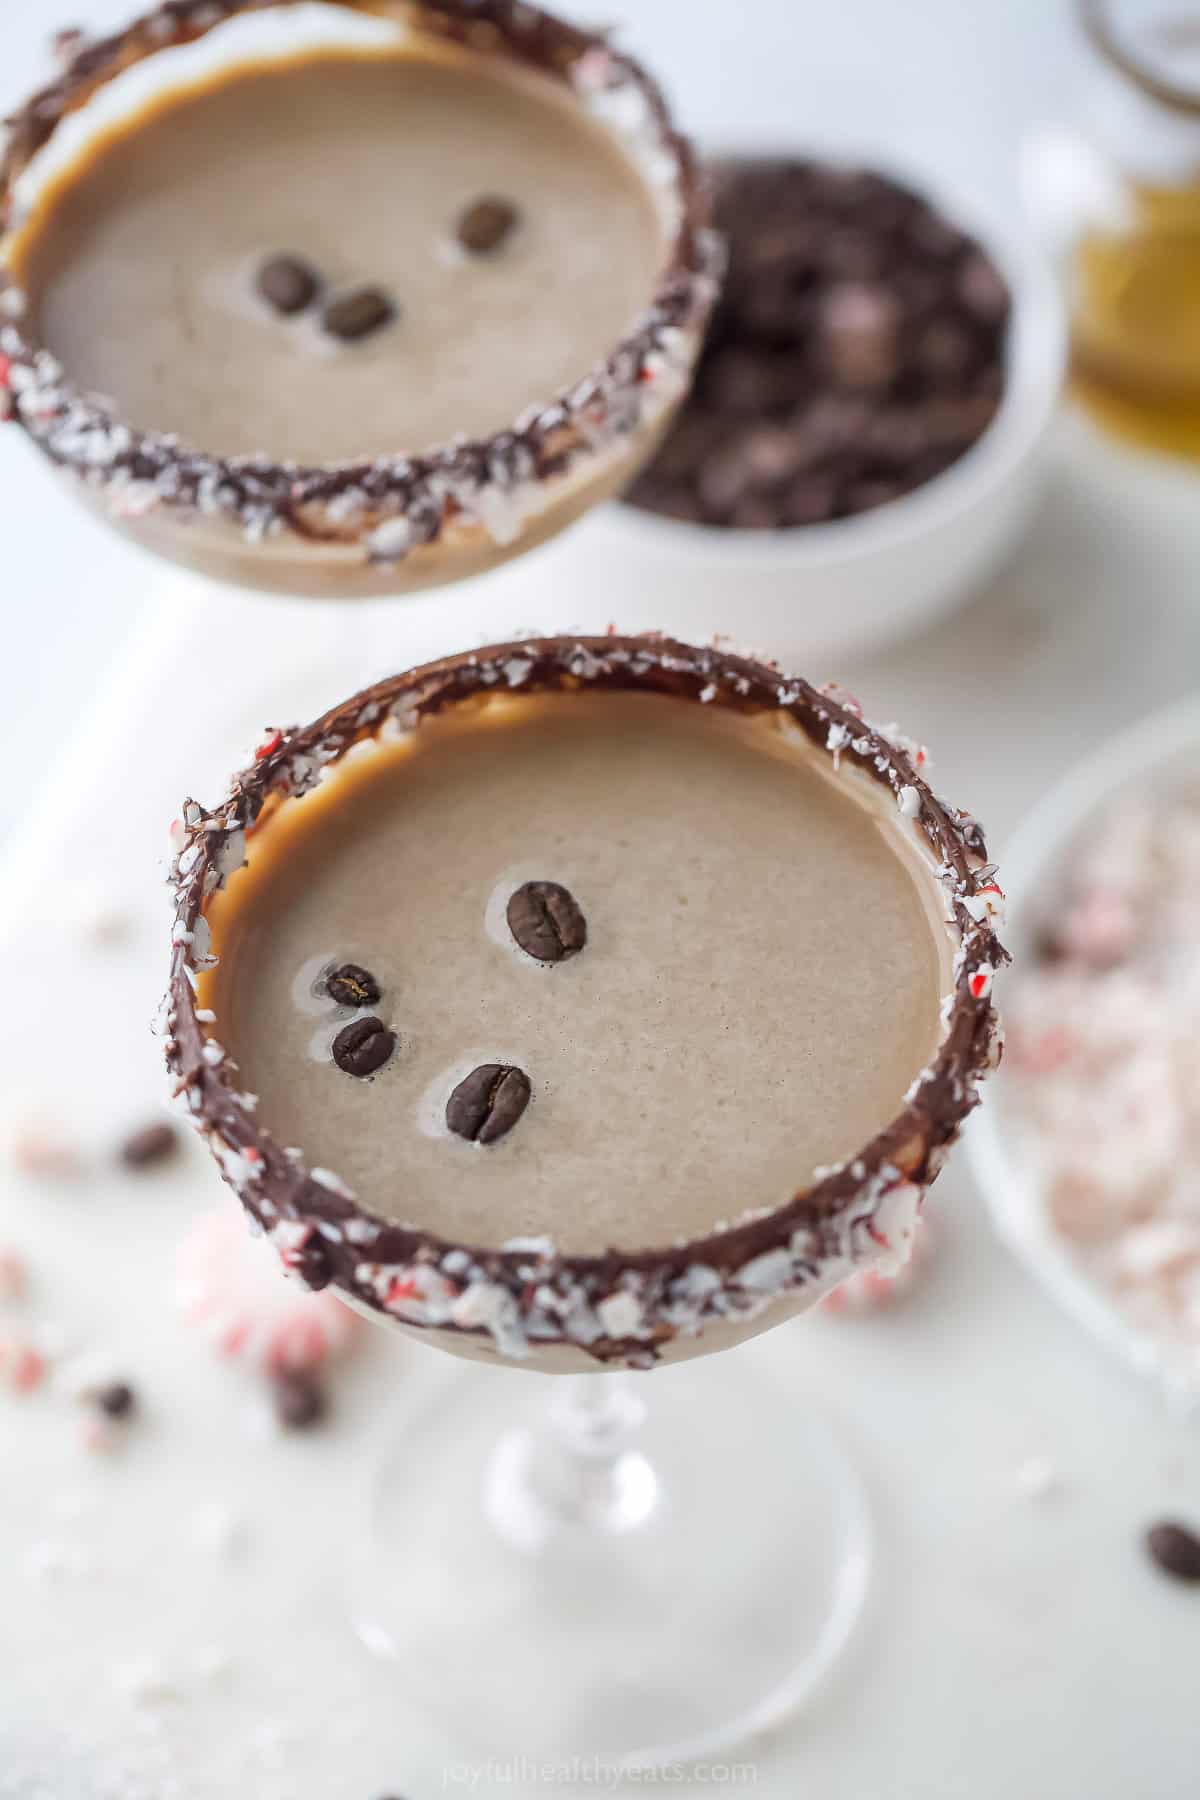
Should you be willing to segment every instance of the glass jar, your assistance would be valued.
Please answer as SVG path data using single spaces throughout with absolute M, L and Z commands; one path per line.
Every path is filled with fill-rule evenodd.
M 1140 444 L 1200 458 L 1200 3 L 1196 0 L 1075 0 L 1083 43 L 1076 124 L 1041 134 L 1031 147 L 1026 169 L 1027 198 L 1064 271 L 1072 314 L 1074 375 L 1077 394 L 1103 424 Z

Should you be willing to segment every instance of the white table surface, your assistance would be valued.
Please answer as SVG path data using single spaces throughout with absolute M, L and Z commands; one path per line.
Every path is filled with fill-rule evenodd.
M 213 1201 L 214 1175 L 197 1151 L 177 1171 L 135 1186 L 108 1171 L 112 1138 L 156 1107 L 163 1085 L 148 1025 L 163 978 L 166 905 L 159 885 L 165 828 L 185 790 L 207 798 L 266 724 L 305 715 L 375 661 L 403 662 L 519 623 L 577 625 L 567 593 L 528 600 L 517 572 L 472 592 L 371 615 L 356 644 L 344 614 L 246 603 L 166 584 L 61 501 L 16 443 L 3 442 L 7 752 L 23 781 L 16 722 L 43 724 L 27 765 L 46 768 L 38 804 L 15 815 L 0 883 L 0 1093 L 43 1111 L 85 1146 L 87 1179 L 55 1188 L 0 1174 L 0 1235 L 34 1264 L 36 1317 L 59 1325 L 65 1348 L 104 1356 L 139 1385 L 146 1413 L 124 1456 L 98 1460 L 81 1449 L 68 1395 L 0 1400 L 0 1800 L 355 1800 L 440 1793 L 464 1743 L 442 1739 L 347 1633 L 336 1531 L 377 1443 L 435 1374 L 429 1353 L 373 1338 L 339 1383 L 336 1421 L 323 1433 L 282 1441 L 265 1427 L 253 1390 L 178 1323 L 170 1291 L 173 1251 L 191 1213 Z M 880 1561 L 870 1612 L 851 1656 L 813 1709 L 749 1755 L 762 1795 L 830 1800 L 1191 1800 L 1197 1791 L 1199 1602 L 1146 1567 L 1138 1537 L 1163 1512 L 1200 1513 L 1200 1435 L 1077 1333 L 998 1247 L 960 1159 L 937 1186 L 942 1248 L 927 1286 L 906 1310 L 865 1320 L 803 1319 L 749 1350 L 823 1406 L 864 1469 L 877 1515 Z M 1200 667 L 1200 508 L 1190 472 L 1121 455 L 1068 425 L 1043 511 L 1017 564 L 957 618 L 899 650 L 834 671 L 881 717 L 896 717 L 931 743 L 936 783 L 987 821 L 996 848 L 1056 771 L 1121 726 L 1192 690 Z M 970 146 L 1000 207 L 1012 131 L 1048 103 L 1058 40 L 1042 6 L 931 5 L 915 11 L 848 2 L 803 30 L 790 6 L 710 9 L 727 43 L 718 59 L 696 8 L 641 2 L 637 38 L 661 60 L 673 46 L 680 90 L 702 125 L 833 116 L 826 74 L 891 133 Z M 131 917 L 127 941 L 98 952 L 74 930 L 84 886 Z M 202 1514 L 215 1506 L 244 1523 L 244 1545 L 228 1557 L 203 1544 Z M 1020 1493 L 1019 1470 L 1029 1458 L 1048 1459 L 1058 1490 L 1036 1503 Z M 65 996 L 93 1027 L 80 1047 L 61 1027 Z M 504 1673 L 472 1665 L 464 1645 L 463 1690 Z M 246 648 L 238 667 L 224 650 L 236 631 Z M 760 29 L 774 52 L 752 57 Z
M 187 1800 L 243 1792 L 268 1800 L 370 1800 L 373 1794 L 433 1795 L 463 1744 L 444 1740 L 406 1704 L 403 1682 L 359 1651 L 346 1627 L 339 1532 L 377 1444 L 435 1375 L 432 1353 L 372 1340 L 340 1384 L 336 1423 L 303 1441 L 266 1433 L 249 1389 L 177 1321 L 170 1292 L 173 1250 L 191 1212 L 213 1200 L 214 1173 L 198 1153 L 177 1173 L 134 1186 L 104 1170 L 113 1135 L 154 1108 L 163 1086 L 148 1026 L 164 969 L 163 831 L 185 789 L 207 796 L 264 725 L 311 709 L 385 654 L 398 665 L 514 620 L 519 589 L 510 584 L 375 616 L 365 642 L 352 642 L 344 613 L 283 610 L 178 588 L 158 594 L 136 644 L 73 737 L 0 875 L 0 984 L 11 1023 L 0 1041 L 0 1089 L 62 1123 L 92 1159 L 85 1182 L 48 1188 L 7 1173 L 0 1191 L 0 1234 L 35 1263 L 38 1316 L 58 1322 L 70 1347 L 112 1359 L 143 1391 L 147 1416 L 124 1457 L 97 1461 L 80 1449 L 69 1397 L 0 1398 L 0 1796 Z M 764 1795 L 999 1800 L 1024 1792 L 1051 1800 L 1189 1800 L 1195 1793 L 1197 1599 L 1148 1568 L 1137 1540 L 1161 1513 L 1200 1511 L 1200 1433 L 1164 1418 L 1158 1400 L 1067 1324 L 998 1247 L 959 1161 L 935 1191 L 944 1244 L 930 1283 L 907 1310 L 868 1320 L 803 1319 L 751 1348 L 830 1413 L 866 1473 L 879 1520 L 880 1569 L 869 1615 L 850 1660 L 812 1711 L 752 1753 Z M 869 708 L 913 722 L 934 747 L 936 780 L 992 824 L 998 842 L 1054 771 L 1125 721 L 1186 691 L 1200 664 L 1195 578 L 1200 522 L 1191 475 L 1128 460 L 1068 428 L 1048 501 L 1019 563 L 957 619 L 904 649 L 845 672 Z M 84 867 L 92 899 L 108 897 L 133 919 L 126 944 L 98 952 L 69 929 Z M 245 1553 L 227 1561 L 196 1545 L 197 1511 L 214 1504 L 246 1521 Z M 1020 1494 L 1019 1471 L 1028 1458 L 1048 1459 L 1059 1490 L 1038 1504 Z M 87 1051 L 63 1038 L 61 995 L 91 1021 Z M 139 1705 L 128 1689 L 141 1665 L 173 1690 Z M 503 1669 L 472 1667 L 464 1644 L 463 1683 L 503 1681 Z M 222 650 L 237 632 L 245 649 L 240 674 Z

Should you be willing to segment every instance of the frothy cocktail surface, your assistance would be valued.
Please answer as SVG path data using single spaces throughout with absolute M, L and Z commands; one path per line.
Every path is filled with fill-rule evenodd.
M 229 71 L 217 82 L 168 96 L 84 153 L 44 197 L 16 248 L 15 271 L 32 298 L 39 333 L 78 387 L 108 396 L 127 420 L 218 455 L 255 454 L 312 464 L 412 451 L 505 428 L 528 406 L 547 403 L 606 356 L 651 297 L 664 245 L 650 189 L 603 129 L 553 80 L 434 44 L 403 54 L 329 54 Z M 275 311 L 255 288 L 263 261 L 284 252 L 302 259 L 321 279 L 320 299 L 296 314 Z M 396 316 L 350 342 L 322 330 L 322 304 L 365 288 L 384 294 Z M 486 196 L 499 196 L 514 212 L 510 230 L 490 249 L 467 250 L 455 237 L 463 212 Z
M 655 695 L 590 694 L 488 701 L 427 723 L 405 741 L 354 753 L 312 797 L 288 803 L 250 839 L 248 864 L 210 909 L 220 965 L 202 997 L 218 1011 L 214 1032 L 234 1057 L 268 1131 L 348 1182 L 368 1209 L 475 1245 L 543 1232 L 575 1252 L 664 1245 L 787 1198 L 821 1165 L 855 1153 L 899 1111 L 905 1091 L 935 1050 L 950 948 L 937 914 L 936 879 L 906 838 L 891 799 L 781 728 L 775 716 L 752 720 Z M 526 1072 L 533 1099 L 504 1137 L 484 1148 L 446 1130 L 446 1100 L 471 1069 L 495 1063 Z M 356 1016 L 322 991 L 322 972 L 347 961 L 371 972 L 383 994 L 367 1011 L 398 1035 L 391 1059 L 365 1080 L 334 1064 L 330 1042 Z M 516 946 L 506 915 L 509 896 L 527 881 L 560 883 L 586 920 L 586 946 L 556 964 L 541 964 Z

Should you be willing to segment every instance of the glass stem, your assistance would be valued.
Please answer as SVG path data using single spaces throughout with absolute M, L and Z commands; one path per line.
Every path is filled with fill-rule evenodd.
M 635 1444 L 648 1411 L 635 1378 L 622 1373 L 553 1378 L 551 1397 L 539 1427 L 503 1439 L 490 1473 L 487 1512 L 502 1535 L 525 1548 L 544 1548 L 548 1541 L 564 1534 L 613 1534 L 633 1530 L 651 1516 L 659 1499 L 659 1483 L 652 1466 Z

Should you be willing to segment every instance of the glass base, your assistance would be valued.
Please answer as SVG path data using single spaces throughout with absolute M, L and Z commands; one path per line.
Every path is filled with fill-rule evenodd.
M 773 1381 L 758 1345 L 643 1376 L 558 1378 L 488 1371 L 442 1379 L 373 1477 L 354 1572 L 354 1621 L 365 1645 L 399 1664 L 406 1691 L 442 1717 L 452 1739 L 498 1759 L 587 1759 L 629 1767 L 707 1760 L 803 1705 L 843 1651 L 862 1608 L 869 1575 L 870 1521 L 859 1480 L 824 1426 Z

